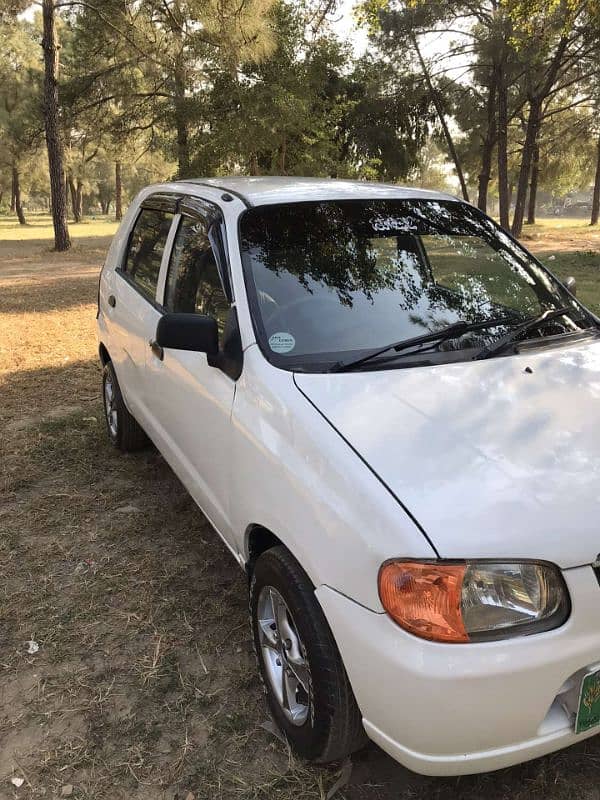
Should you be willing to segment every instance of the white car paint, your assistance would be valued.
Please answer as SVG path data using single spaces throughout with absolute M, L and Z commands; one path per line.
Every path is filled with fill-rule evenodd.
M 557 698 L 565 683 L 578 671 L 600 663 L 599 587 L 591 565 L 600 550 L 600 532 L 596 534 L 600 445 L 596 410 L 599 390 L 600 345 L 590 342 L 501 359 L 394 371 L 296 375 L 268 364 L 256 342 L 243 278 L 237 224 L 248 202 L 254 205 L 317 199 L 366 198 L 445 198 L 440 194 L 384 185 L 310 179 L 226 178 L 163 184 L 145 189 L 133 202 L 111 246 L 100 281 L 98 336 L 113 362 L 127 404 L 242 565 L 248 560 L 248 533 L 256 524 L 269 529 L 288 547 L 309 574 L 341 652 L 370 737 L 409 768 L 429 774 L 459 774 L 499 768 L 560 748 L 578 739 Z M 243 372 L 236 382 L 208 364 L 205 354 L 167 351 L 163 362 L 155 358 L 148 344 L 156 329 L 169 254 L 163 258 L 155 306 L 142 299 L 115 270 L 121 261 L 141 201 L 159 191 L 199 197 L 219 205 L 225 221 L 232 285 L 244 355 Z M 423 641 L 401 630 L 383 611 L 377 592 L 377 573 L 383 561 L 393 557 L 434 558 L 441 557 L 543 558 L 561 565 L 574 607 L 569 621 L 556 631 L 512 640 L 455 646 Z M 110 294 L 118 296 L 115 309 L 107 303 Z
M 600 407 L 600 341 L 589 341 L 555 350 L 539 350 L 506 358 L 397 370 L 342 374 L 297 374 L 295 380 L 301 390 L 372 467 L 432 537 L 441 558 L 543 558 L 566 568 L 593 563 L 600 549 L 600 428 L 597 415 Z

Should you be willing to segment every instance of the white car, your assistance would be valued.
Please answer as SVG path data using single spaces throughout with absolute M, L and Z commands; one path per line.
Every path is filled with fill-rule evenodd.
M 600 322 L 526 250 L 477 209 L 446 195 L 389 185 L 331 180 L 239 177 L 167 183 L 147 188 L 133 202 L 110 248 L 99 283 L 98 333 L 108 434 L 116 448 L 134 450 L 151 438 L 248 575 L 252 631 L 270 710 L 297 754 L 319 763 L 340 759 L 363 745 L 365 734 L 405 766 L 425 774 L 450 775 L 491 770 L 539 756 L 592 736 L 600 727 Z

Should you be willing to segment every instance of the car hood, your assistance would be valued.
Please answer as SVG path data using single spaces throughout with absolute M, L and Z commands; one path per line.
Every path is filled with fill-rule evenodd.
M 296 385 L 367 463 L 421 525 L 442 558 L 544 558 L 566 568 L 592 563 L 600 551 L 600 341 L 588 339 L 575 345 L 540 349 L 508 357 L 427 367 L 331 374 L 295 374 Z

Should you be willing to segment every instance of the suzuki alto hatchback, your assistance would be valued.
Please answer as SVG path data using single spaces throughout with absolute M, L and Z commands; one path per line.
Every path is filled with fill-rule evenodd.
M 297 754 L 320 763 L 340 759 L 372 739 L 401 763 L 420 773 L 446 775 L 497 769 L 571 744 L 600 731 L 600 322 L 574 296 L 574 283 L 563 284 L 482 212 L 447 195 L 378 184 L 307 179 L 225 178 L 169 183 L 147 188 L 133 202 L 110 248 L 99 284 L 98 332 L 108 437 L 117 448 L 133 451 L 151 438 L 249 576 L 251 622 L 258 663 L 271 712 Z

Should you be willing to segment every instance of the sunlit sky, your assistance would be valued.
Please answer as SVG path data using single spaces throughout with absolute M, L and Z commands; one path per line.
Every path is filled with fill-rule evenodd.
M 342 0 L 338 11 L 334 18 L 334 28 L 336 32 L 341 39 L 350 39 L 353 43 L 356 55 L 361 55 L 366 48 L 367 42 L 367 37 L 364 30 L 357 30 L 353 17 L 352 11 L 356 3 L 356 0 Z
M 341 39 L 352 41 L 355 55 L 359 56 L 363 54 L 367 48 L 368 42 L 366 31 L 362 29 L 357 29 L 352 12 L 358 0 L 340 0 L 337 13 L 332 17 L 334 30 Z M 422 38 L 422 50 L 426 56 L 434 58 L 447 50 L 449 42 L 457 36 L 446 34 L 433 34 Z M 456 78 L 464 66 L 459 59 L 452 59 Z

